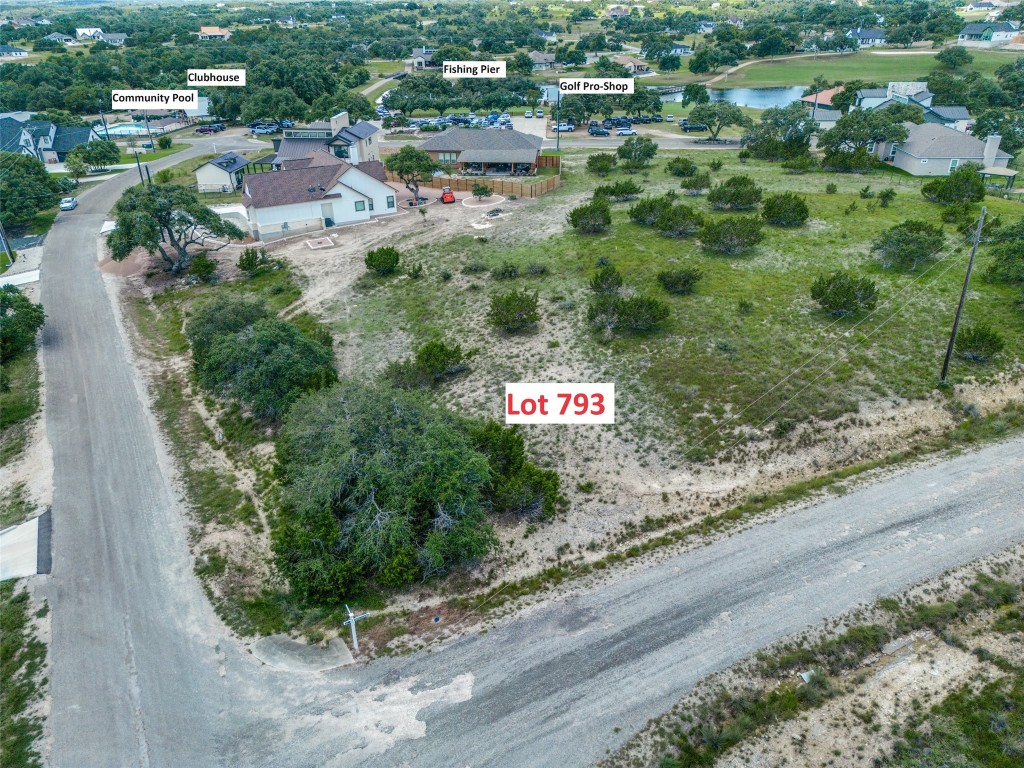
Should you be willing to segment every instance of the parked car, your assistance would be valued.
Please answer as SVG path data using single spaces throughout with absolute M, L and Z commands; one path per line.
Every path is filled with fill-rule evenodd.
M 560 123 L 553 128 L 553 132 L 568 132 L 571 130 L 568 124 L 564 123 Z
M 606 136 L 610 135 L 609 131 L 603 127 L 597 126 L 591 126 L 588 130 L 588 134 L 595 136 Z
M 621 127 L 617 129 L 616 134 L 618 136 L 636 136 L 637 132 L 631 128 Z
M 266 126 L 255 128 L 251 130 L 254 135 L 270 135 L 278 132 L 278 129 L 272 127 Z
M 665 117 L 665 122 L 672 123 L 675 121 L 675 116 L 670 114 Z
M 524 114 L 525 119 L 526 118 L 532 118 L 533 116 L 533 111 L 531 110 L 526 110 Z
M 209 126 L 216 132 L 220 132 L 226 130 L 226 126 L 220 123 L 216 123 Z
M 649 116 L 644 115 L 640 119 L 641 124 L 649 124 L 652 122 L 652 118 Z
M 453 190 L 448 186 L 444 186 L 442 189 L 441 203 L 446 204 L 452 204 L 456 202 L 456 200 Z
M 658 114 L 657 114 L 653 116 L 653 122 L 657 123 L 661 123 L 664 119 L 662 115 Z
M 290 128 L 294 127 L 294 122 L 291 120 L 287 119 L 280 122 L 280 125 L 285 128 Z
M 196 128 L 195 131 L 196 134 L 211 134 L 215 132 L 212 126 L 206 125 L 201 125 Z
M 682 132 L 701 132 L 709 130 L 707 125 L 701 124 L 695 124 L 688 123 L 681 125 Z
M 68 197 L 62 199 L 59 204 L 59 209 L 62 211 L 68 211 L 73 210 L 78 207 L 78 203 L 77 198 L 73 197 Z
M 543 118 L 544 116 L 544 111 L 541 109 L 537 109 L 534 115 L 538 118 Z

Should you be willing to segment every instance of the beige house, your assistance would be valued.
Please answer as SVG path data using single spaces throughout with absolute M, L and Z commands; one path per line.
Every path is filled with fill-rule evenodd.
M 634 76 L 642 74 L 646 74 L 651 71 L 649 66 L 645 61 L 629 56 L 616 56 L 611 60 L 616 63 L 625 66 L 630 72 Z
M 945 176 L 964 163 L 979 163 L 988 175 L 1004 176 L 1012 156 L 999 150 L 1000 136 L 992 135 L 983 141 L 975 137 L 940 124 L 932 123 L 915 124 L 903 123 L 909 132 L 906 141 L 895 143 L 882 143 L 872 150 L 882 159 L 915 176 Z
M 198 36 L 199 40 L 228 40 L 231 35 L 230 31 L 216 26 L 201 26 Z

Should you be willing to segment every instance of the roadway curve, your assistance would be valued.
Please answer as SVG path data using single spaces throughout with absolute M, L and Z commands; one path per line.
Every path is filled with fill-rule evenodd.
M 486 633 L 450 642 L 433 652 L 319 673 L 295 674 L 263 667 L 232 638 L 213 614 L 192 571 L 171 466 L 141 390 L 135 388 L 131 361 L 96 264 L 96 237 L 108 209 L 132 178 L 130 172 L 82 194 L 78 210 L 60 215 L 45 245 L 42 294 L 49 318 L 42 343 L 47 385 L 46 423 L 54 454 L 53 574 L 45 589 L 53 610 L 50 676 L 52 749 L 48 763 L 56 768 L 99 766 L 430 766 L 587 766 L 671 705 L 695 681 L 788 634 L 859 604 L 1024 540 L 1024 441 L 1014 440 L 934 465 L 921 467 L 601 585 L 529 610 Z M 157 169 L 201 152 L 208 142 L 154 164 Z M 221 136 L 217 146 L 247 145 Z

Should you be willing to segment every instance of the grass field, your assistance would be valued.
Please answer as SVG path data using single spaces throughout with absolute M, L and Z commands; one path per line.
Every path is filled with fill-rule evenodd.
M 758 60 L 710 86 L 714 88 L 745 87 L 778 87 L 810 84 L 818 74 L 832 81 L 857 79 L 882 82 L 894 80 L 925 80 L 931 71 L 940 66 L 934 59 L 932 52 L 882 53 L 864 51 L 853 54 L 778 60 Z M 1001 64 L 1013 62 L 1020 54 L 1015 52 L 972 50 L 975 62 L 969 67 L 990 77 Z M 679 72 L 644 78 L 643 83 L 650 85 L 666 85 L 708 80 L 708 75 L 697 76 L 684 69 Z
M 157 149 L 150 151 L 138 152 L 139 161 L 146 162 L 154 161 L 181 151 L 188 148 L 190 145 L 183 143 L 172 143 L 171 147 L 167 149 Z M 134 163 L 136 160 L 136 152 L 122 152 L 117 164 Z M 148 141 L 148 138 L 138 142 L 139 147 L 144 141 Z
M 483 241 L 470 235 L 416 249 L 408 258 L 426 265 L 429 291 L 421 281 L 401 281 L 360 295 L 347 328 L 368 338 L 398 327 L 415 343 L 440 335 L 470 346 L 485 346 L 508 370 L 478 370 L 486 389 L 497 386 L 502 375 L 529 375 L 527 360 L 519 360 L 518 341 L 479 327 L 490 293 L 514 286 L 539 291 L 543 320 L 537 330 L 543 339 L 555 322 L 575 329 L 551 354 L 557 360 L 579 353 L 646 405 L 622 409 L 623 420 L 640 433 L 656 438 L 660 446 L 689 449 L 696 455 L 722 448 L 754 426 L 768 429 L 787 420 L 828 419 L 857 410 L 859 401 L 892 397 L 921 398 L 935 391 L 937 375 L 964 271 L 967 254 L 963 248 L 914 274 L 883 270 L 870 256 L 870 242 L 885 228 L 911 218 L 941 224 L 939 207 L 921 198 L 919 180 L 882 171 L 865 177 L 829 174 L 785 175 L 777 165 L 762 162 L 740 163 L 735 152 L 714 152 L 726 165 L 712 177 L 719 181 L 742 172 L 754 178 L 767 192 L 793 190 L 805 195 L 813 218 L 798 230 L 766 228 L 767 239 L 749 256 L 729 258 L 705 255 L 693 239 L 669 239 L 627 220 L 627 204 L 615 205 L 609 234 L 584 237 L 568 231 L 530 235 L 526 224 L 503 237 Z M 601 257 L 618 267 L 627 286 L 667 301 L 672 314 L 660 332 L 602 342 L 586 326 L 587 283 Z M 864 320 L 834 321 L 819 310 L 808 294 L 815 277 L 840 267 L 876 280 L 881 296 L 877 313 Z M 986 319 L 1006 337 L 1005 365 L 1024 355 L 1024 313 L 1017 305 L 1019 290 L 982 281 L 987 259 L 983 252 L 965 315 L 966 324 Z M 519 215 L 537 223 L 562 220 L 571 200 L 580 200 L 598 181 L 581 170 L 582 155 L 567 156 L 562 186 Z M 442 279 L 477 261 L 489 270 L 503 263 L 548 265 L 548 275 L 501 282 L 479 272 L 464 288 Z M 660 289 L 655 275 L 671 265 L 696 265 L 704 274 L 695 295 L 675 298 Z M 649 192 L 661 193 L 677 185 L 662 169 L 669 153 L 663 153 L 646 178 L 636 177 Z M 999 365 L 972 365 L 957 358 L 952 371 L 953 381 L 992 378 Z M 897 190 L 896 202 L 888 209 L 873 206 L 857 192 L 867 184 L 876 192 L 891 186 Z M 1016 202 L 989 200 L 989 211 L 1013 220 L 1024 211 Z M 735 214 L 711 212 L 704 199 L 680 199 L 716 218 Z M 838 194 L 825 194 L 829 181 L 838 184 Z M 706 167 L 707 154 L 690 154 Z M 961 239 L 947 228 L 950 244 Z
M 0 688 L 0 764 L 7 768 L 34 768 L 43 764 L 33 745 L 42 734 L 42 723 L 39 717 L 30 715 L 28 711 L 36 702 L 40 695 L 38 676 L 45 662 L 46 647 L 34 634 L 29 613 L 31 605 L 28 593 L 19 589 L 16 580 L 0 581 Z

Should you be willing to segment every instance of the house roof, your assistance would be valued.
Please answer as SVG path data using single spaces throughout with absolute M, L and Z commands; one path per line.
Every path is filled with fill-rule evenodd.
M 843 113 L 840 111 L 827 108 L 818 107 L 810 109 L 810 115 L 814 120 L 822 122 L 833 122 L 837 121 L 842 117 Z
M 228 29 L 221 28 L 218 26 L 200 26 L 200 34 L 217 35 L 223 35 L 228 33 Z
M 66 153 L 78 146 L 89 142 L 93 132 L 90 127 L 73 127 L 57 126 L 53 140 L 52 147 L 53 151 L 60 153 Z
M 453 127 L 433 137 L 422 144 L 420 148 L 427 151 L 452 152 L 460 152 L 459 162 L 508 162 L 531 163 L 535 162 L 543 141 L 542 137 L 517 131 L 476 129 Z
M 101 41 L 112 43 L 125 42 L 128 36 L 127 33 L 101 33 L 99 37 Z
M 265 208 L 314 201 L 332 197 L 331 191 L 343 174 L 353 166 L 343 162 L 335 165 L 319 166 L 257 174 L 249 174 L 244 177 L 243 192 L 243 203 L 248 207 Z
M 14 46 L 6 45 L 0 45 L 0 55 L 18 53 L 27 53 L 26 49 L 22 49 Z
M 70 36 L 59 32 L 55 32 L 45 36 L 44 40 L 45 39 L 49 40 L 62 41 L 70 41 L 74 39 Z
M 20 141 L 24 124 L 10 117 L 0 118 L 0 151 L 7 152 L 18 152 L 21 150 Z
M 360 121 L 353 125 L 340 130 L 333 140 L 339 140 L 345 143 L 350 144 L 366 138 L 379 130 L 376 126 L 367 121 Z
M 428 59 L 435 53 L 436 53 L 436 49 L 432 49 L 424 47 L 414 47 L 412 50 L 412 57 L 419 57 L 421 56 Z
M 855 37 L 859 39 L 885 39 L 885 33 L 883 30 L 876 28 L 858 28 L 849 31 L 848 36 Z
M 1014 32 L 1018 29 L 1008 22 L 1002 22 L 982 23 L 976 22 L 966 24 L 960 32 L 960 35 L 982 35 L 987 30 L 991 30 L 993 33 L 998 32 Z
M 357 170 L 366 174 L 379 181 L 386 183 L 388 179 L 385 170 L 383 163 L 378 160 L 373 161 L 364 161 L 358 165 Z
M 825 89 L 817 93 L 802 97 L 801 101 L 810 104 L 827 105 L 831 105 L 833 96 L 844 91 L 844 86 L 838 86 L 833 88 Z
M 856 92 L 856 96 L 858 99 L 867 98 L 888 98 L 889 93 L 887 88 L 866 88 L 864 89 L 860 89 Z
M 327 140 L 322 138 L 294 138 L 286 137 L 282 139 L 277 151 L 277 162 L 309 158 L 315 152 L 321 149 L 325 146 Z
M 927 107 L 926 109 L 944 119 L 949 120 L 970 120 L 971 116 L 966 106 L 935 106 L 933 107 Z
M 213 165 L 228 173 L 233 173 L 245 167 L 249 164 L 249 160 L 234 152 L 228 152 L 204 164 L 205 165 Z
M 617 63 L 627 65 L 648 67 L 648 63 L 644 61 L 630 56 L 616 56 L 611 60 Z
M 985 142 L 967 134 L 936 123 L 926 123 L 920 124 L 904 123 L 908 130 L 908 138 L 899 144 L 899 149 L 917 158 L 966 159 L 980 160 L 984 159 Z M 1012 159 L 1010 154 L 998 150 L 996 157 L 1002 159 Z
M 38 138 L 49 135 L 53 125 L 50 121 L 31 120 L 24 122 L 23 126 L 34 138 Z
M 533 63 L 553 63 L 556 59 L 554 54 L 532 51 L 528 54 Z

